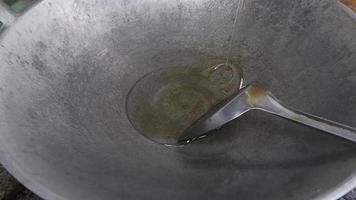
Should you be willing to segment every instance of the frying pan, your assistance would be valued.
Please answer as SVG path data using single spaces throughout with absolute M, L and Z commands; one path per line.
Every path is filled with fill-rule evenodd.
M 155 143 L 143 136 L 134 128 L 128 119 L 125 106 L 129 91 L 140 78 L 157 69 L 192 65 L 206 60 L 226 57 L 232 41 L 231 59 L 239 59 L 245 74 L 245 80 L 257 80 L 272 90 L 281 100 L 298 109 L 350 125 L 356 126 L 356 27 L 354 19 L 334 0 L 301 0 L 297 1 L 271 0 L 246 0 L 236 21 L 235 36 L 231 36 L 237 4 L 237 0 L 69 0 L 63 1 L 43 0 L 21 15 L 4 14 L 6 10 L 1 11 L 6 26 L 0 37 L 0 161 L 13 175 L 35 193 L 48 200 L 141 199 L 257 199 L 271 200 L 282 199 L 337 199 L 356 186 L 356 146 L 351 142 L 259 112 L 253 112 L 212 133 L 206 138 L 183 147 L 169 147 Z

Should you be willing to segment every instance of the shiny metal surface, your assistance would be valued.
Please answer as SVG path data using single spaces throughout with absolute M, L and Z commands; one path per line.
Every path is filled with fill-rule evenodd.
M 249 105 L 248 100 L 248 95 L 247 93 L 251 86 L 246 87 L 241 89 L 238 94 L 237 94 L 226 101 L 219 104 L 214 107 L 203 116 L 194 123 L 187 129 L 184 132 L 178 141 L 181 143 L 188 143 L 206 134 L 211 131 L 218 129 L 225 124 L 239 117 L 245 113 L 253 109 L 254 105 Z
M 263 199 L 267 200 L 286 199 L 337 199 L 355 186 L 356 147 L 353 143 L 288 122 L 260 112 L 248 113 L 205 139 L 182 148 L 165 147 L 146 139 L 132 127 L 125 112 L 125 100 L 130 89 L 144 75 L 159 68 L 194 64 L 201 57 L 225 56 L 229 48 L 230 36 L 237 1 L 197 0 L 84 0 L 68 0 L 64 1 L 44 0 L 9 24 L 0 35 L 0 160 L 10 172 L 29 188 L 46 199 L 52 200 L 137 199 Z M 279 98 L 293 107 L 347 124 L 356 124 L 355 98 L 356 94 L 356 30 L 355 21 L 334 1 L 303 0 L 299 1 L 263 0 L 245 1 L 245 7 L 238 18 L 231 56 L 240 58 L 247 80 L 257 80 L 276 93 Z
M 193 140 L 202 136 L 208 132 L 217 129 L 247 112 L 251 110 L 261 110 L 302 124 L 343 138 L 351 141 L 356 142 L 356 128 L 355 128 L 326 119 L 302 112 L 293 110 L 281 104 L 272 94 L 272 93 L 256 83 L 252 83 L 244 88 L 235 96 L 234 96 L 229 100 L 221 105 L 217 106 L 207 113 L 200 119 L 196 121 L 193 125 L 186 130 L 181 138 L 182 142 Z

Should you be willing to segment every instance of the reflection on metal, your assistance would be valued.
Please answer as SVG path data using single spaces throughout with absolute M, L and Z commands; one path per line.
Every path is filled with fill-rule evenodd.
M 226 102 L 215 107 L 199 120 L 194 123 L 191 127 L 186 130 L 182 138 L 181 136 L 181 141 L 186 141 L 198 137 L 218 128 L 231 121 L 239 117 L 250 110 L 261 110 L 292 121 L 344 138 L 356 142 L 356 128 L 352 127 L 329 120 L 319 117 L 291 109 L 281 104 L 279 100 L 274 97 L 274 95 L 263 87 L 256 83 L 252 83 L 241 90 L 237 95 Z
M 32 5 L 39 0 L 3 0 L 4 3 L 8 5 L 11 10 L 17 13 L 20 13 L 25 11 L 28 7 Z

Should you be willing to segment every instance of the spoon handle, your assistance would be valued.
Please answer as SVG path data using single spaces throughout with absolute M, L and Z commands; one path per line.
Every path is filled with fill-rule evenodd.
M 356 142 L 356 128 L 352 127 L 339 123 L 326 119 L 309 114 L 303 112 L 290 109 L 281 104 L 269 91 L 266 95 L 257 102 L 255 104 L 253 109 L 257 109 L 265 111 L 290 120 L 296 122 L 318 129 L 325 132 L 330 133 L 343 138 Z

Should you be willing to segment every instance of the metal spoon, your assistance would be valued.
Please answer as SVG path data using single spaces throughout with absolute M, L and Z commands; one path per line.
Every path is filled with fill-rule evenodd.
M 356 128 L 345 125 L 322 118 L 298 111 L 290 109 L 280 103 L 272 94 L 272 93 L 256 83 L 253 83 L 241 89 L 237 94 L 226 101 L 218 105 L 212 109 L 206 114 L 198 120 L 190 127 L 184 131 L 182 136 L 180 137 L 180 141 L 188 141 L 206 134 L 208 132 L 218 128 L 232 120 L 251 110 L 260 110 L 297 122 L 346 139 L 356 142 Z

